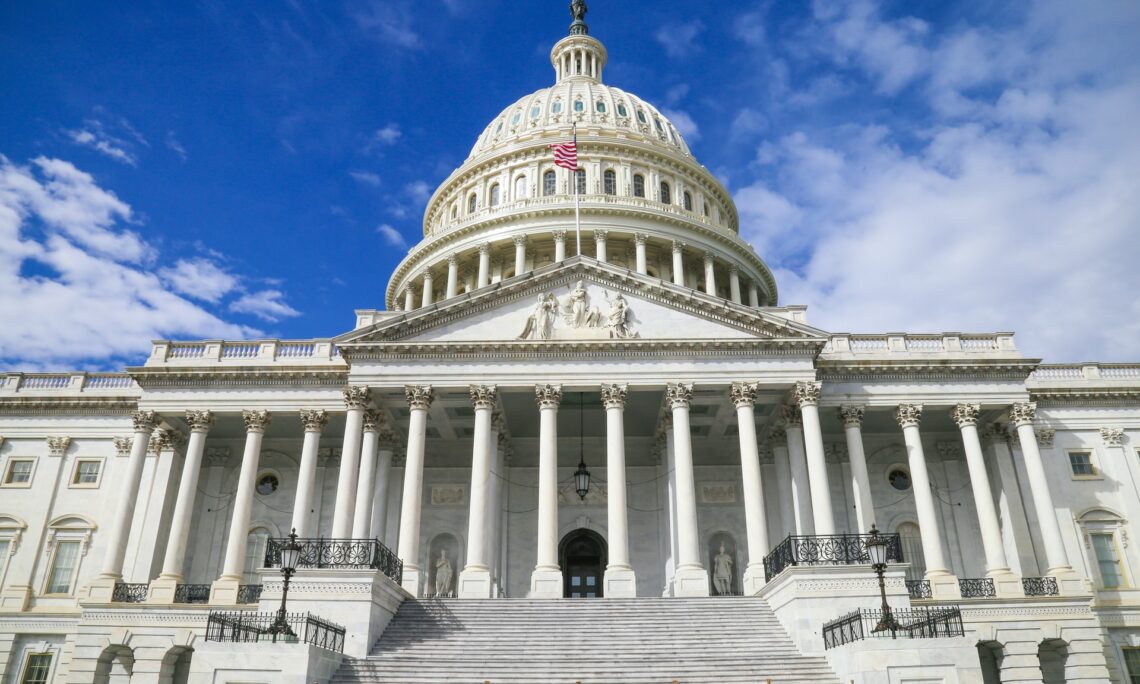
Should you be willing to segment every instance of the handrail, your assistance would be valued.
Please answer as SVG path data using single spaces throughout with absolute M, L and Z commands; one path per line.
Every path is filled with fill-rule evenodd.
M 871 563 L 867 551 L 867 543 L 873 536 L 868 534 L 842 534 L 840 535 L 817 535 L 789 536 L 772 550 L 764 559 L 766 581 L 769 581 L 789 566 L 804 565 L 854 565 Z M 901 539 L 898 534 L 879 534 L 878 537 L 887 540 L 887 561 L 893 563 L 903 562 Z
M 398 584 L 402 581 L 403 561 L 393 552 L 377 539 L 346 539 L 302 538 L 294 541 L 302 548 L 297 568 L 370 568 L 380 570 L 391 579 Z M 279 567 L 281 550 L 290 540 L 286 538 L 275 538 L 268 541 L 264 561 L 264 568 Z

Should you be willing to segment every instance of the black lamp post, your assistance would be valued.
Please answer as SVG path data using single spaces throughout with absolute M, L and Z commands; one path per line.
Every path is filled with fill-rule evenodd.
M 576 491 L 582 501 L 588 493 L 591 475 L 586 466 L 584 459 L 584 421 L 583 417 L 584 409 L 584 393 L 580 397 L 580 461 L 574 475 Z
M 267 632 L 272 635 L 272 641 L 276 642 L 278 636 L 297 638 L 296 635 L 288 625 L 286 617 L 286 602 L 290 578 L 294 573 L 301 554 L 301 547 L 296 543 L 297 535 L 294 527 L 288 537 L 288 541 L 281 549 L 281 570 L 284 580 L 281 604 L 274 622 Z
M 888 541 L 886 537 L 882 536 L 873 523 L 870 533 L 870 538 L 867 542 L 866 546 L 873 570 L 877 573 L 881 597 L 881 607 L 882 617 L 876 626 L 872 629 L 872 633 L 876 633 L 889 630 L 895 639 L 899 625 L 893 615 L 886 599 L 884 574 L 887 566 Z

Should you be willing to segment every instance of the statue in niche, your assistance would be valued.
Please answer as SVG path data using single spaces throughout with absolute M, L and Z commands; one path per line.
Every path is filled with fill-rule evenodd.
M 719 552 L 713 559 L 713 574 L 714 586 L 718 595 L 727 595 L 731 593 L 731 588 L 733 576 L 733 561 L 732 556 L 727 553 L 725 544 L 722 542 L 719 547 Z
M 589 303 L 589 295 L 583 283 L 580 279 L 576 284 L 574 288 L 561 305 L 561 311 L 564 322 L 570 327 L 576 328 L 593 327 L 599 327 L 601 320 L 601 312 L 595 307 L 591 307 Z
M 611 307 L 608 316 L 608 326 L 611 333 L 611 337 L 618 339 L 629 339 L 638 337 L 638 333 L 632 331 L 629 327 L 630 310 L 628 304 L 622 295 L 619 292 L 611 303 Z
M 546 293 L 538 296 L 536 305 L 526 322 L 523 332 L 519 335 L 519 339 L 549 339 L 552 335 L 553 325 L 559 306 L 557 298 L 553 293 Z
M 436 598 L 447 598 L 452 596 L 451 589 L 453 578 L 453 571 L 451 563 L 448 557 L 446 548 L 441 548 L 439 557 L 435 562 L 435 578 Z

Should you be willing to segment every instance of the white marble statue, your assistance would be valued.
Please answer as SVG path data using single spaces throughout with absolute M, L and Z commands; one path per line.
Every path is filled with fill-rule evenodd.
M 619 339 L 626 339 L 637 338 L 638 334 L 630 329 L 629 324 L 630 312 L 628 303 L 619 292 L 611 303 L 611 307 L 607 317 L 607 326 L 611 332 L 611 337 Z
M 435 576 L 436 598 L 444 598 L 452 596 L 451 589 L 453 578 L 453 570 L 450 559 L 448 557 L 446 548 L 441 548 L 439 557 L 435 562 L 436 574 Z
M 725 544 L 722 542 L 719 547 L 719 552 L 713 559 L 713 572 L 714 586 L 718 595 L 727 595 L 731 593 L 731 589 L 733 573 L 733 559 L 726 551 Z
M 561 311 L 565 324 L 573 328 L 594 327 L 599 327 L 601 320 L 601 312 L 595 307 L 591 307 L 589 303 L 589 295 L 582 281 L 578 281 L 574 288 L 561 305 Z
M 517 339 L 551 339 L 553 326 L 559 306 L 555 295 L 551 293 L 538 295 L 536 305 L 526 322 L 524 329 Z

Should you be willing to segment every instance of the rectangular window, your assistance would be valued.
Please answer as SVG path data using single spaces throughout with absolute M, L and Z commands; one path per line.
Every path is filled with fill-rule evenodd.
M 20 680 L 21 684 L 47 684 L 52 662 L 52 654 L 48 653 L 34 653 L 28 654 L 23 674 Z
M 1109 589 L 1122 587 L 1124 583 L 1123 573 L 1113 534 L 1109 533 L 1095 533 L 1090 536 L 1098 565 L 1103 587 Z
M 1130 684 L 1140 684 L 1140 648 L 1124 648 L 1123 653 Z
M 101 466 L 101 461 L 95 460 L 81 460 L 77 462 L 72 484 L 81 485 L 98 485 Z
M 1097 473 L 1092 461 L 1092 453 L 1089 451 L 1073 451 L 1068 454 L 1070 462 L 1072 474 L 1075 476 L 1095 476 Z
M 80 541 L 61 541 L 56 543 L 56 549 L 47 584 L 46 594 L 70 594 L 72 590 L 72 585 L 79 558 Z
M 35 462 L 31 459 L 11 459 L 9 463 L 6 475 L 5 474 L 4 484 L 25 484 L 30 483 Z
M 2 583 L 12 543 L 10 539 L 0 539 L 0 583 Z

